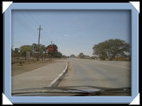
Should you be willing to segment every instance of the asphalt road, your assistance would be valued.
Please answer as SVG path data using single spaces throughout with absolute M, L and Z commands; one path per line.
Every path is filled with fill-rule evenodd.
M 22 89 L 33 88 L 39 88 L 46 87 L 63 72 L 64 68 L 65 70 L 67 60 L 60 60 L 58 61 L 54 62 L 56 63 L 49 64 L 43 67 L 36 69 L 32 71 L 23 73 L 18 75 L 13 76 L 12 79 L 12 86 L 11 84 L 12 90 Z
M 104 61 L 84 59 L 80 59 L 70 58 L 69 61 L 69 66 L 68 71 L 64 78 L 58 86 L 60 87 L 67 86 L 91 86 L 106 87 L 113 88 L 130 87 L 131 85 L 131 64 L 130 62 L 118 61 Z

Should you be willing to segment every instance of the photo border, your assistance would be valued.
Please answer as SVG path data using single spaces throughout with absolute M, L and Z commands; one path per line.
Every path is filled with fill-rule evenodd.
M 22 104 L 27 104 L 31 103 L 35 104 L 42 103 L 42 104 L 51 103 L 57 104 L 58 103 L 81 103 L 86 104 L 95 103 L 100 104 L 111 103 L 126 104 L 130 104 L 138 94 L 139 93 L 138 88 L 139 84 L 138 59 L 138 34 L 139 29 L 138 26 L 139 18 L 139 14 L 137 10 L 129 3 L 12 3 L 6 10 L 3 14 L 4 16 L 4 64 L 4 70 L 3 75 L 4 73 L 3 86 L 3 90 L 5 95 L 12 103 L 17 104 L 24 103 Z M 75 97 L 67 96 L 49 96 L 51 97 L 45 96 L 47 97 L 39 96 L 11 96 L 11 14 L 12 10 L 131 10 L 131 45 L 132 48 L 131 53 L 131 96 L 73 96 Z

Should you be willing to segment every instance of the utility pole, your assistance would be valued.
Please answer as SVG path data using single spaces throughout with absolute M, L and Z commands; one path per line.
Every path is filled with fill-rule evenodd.
M 51 42 L 51 47 L 52 45 L 52 40 Z
M 37 61 L 39 61 L 39 51 L 40 39 L 40 30 L 43 30 L 41 28 L 41 24 L 37 30 L 39 30 L 39 34 L 38 41 L 38 52 L 37 57 Z

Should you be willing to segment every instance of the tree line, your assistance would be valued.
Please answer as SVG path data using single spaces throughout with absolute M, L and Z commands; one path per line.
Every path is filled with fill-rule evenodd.
M 62 53 L 58 51 L 58 48 L 56 44 L 52 44 L 52 46 L 51 44 L 47 46 L 40 44 L 39 47 L 39 51 L 40 57 L 44 56 L 45 58 L 45 56 L 55 58 L 59 58 L 66 57 L 66 56 L 62 54 Z M 26 56 L 26 52 L 29 51 L 31 55 L 31 56 L 36 57 L 38 52 L 38 44 L 34 43 L 31 45 L 23 45 L 19 48 L 20 52 L 18 53 L 17 53 L 13 50 L 12 49 L 12 53 L 14 57 L 18 56 L 25 57 Z M 48 51 L 48 47 L 50 46 L 54 47 L 53 48 L 53 52 Z
M 96 59 L 107 60 L 130 60 L 131 58 L 131 51 L 130 44 L 126 43 L 124 40 L 116 39 L 110 39 L 105 41 L 104 41 L 94 45 L 92 49 L 93 49 L 93 55 L 95 55 L 91 57 L 84 54 L 83 52 L 79 53 L 80 54 L 76 57 L 84 59 L 85 58 L 95 59 L 98 58 Z
M 131 45 L 127 43 L 123 40 L 117 39 L 111 39 L 104 41 L 94 45 L 92 49 L 93 49 L 93 55 L 97 57 L 102 60 L 107 60 L 105 59 L 113 60 L 117 58 L 124 57 L 122 58 L 127 58 L 131 59 L 131 47 L 130 47 Z M 47 54 L 47 57 L 58 58 L 65 58 L 68 57 L 62 54 L 62 53 L 58 51 L 58 46 L 56 44 L 52 44 L 52 46 L 51 44 L 47 46 L 40 44 L 39 47 L 40 49 L 39 50 L 40 56 L 42 56 L 46 57 Z M 29 51 L 31 55 L 36 57 L 36 53 L 38 52 L 38 44 L 34 43 L 31 45 L 24 45 L 20 47 L 20 52 L 19 54 L 15 53 L 12 49 L 12 52 L 13 56 L 19 56 L 17 55 L 24 56 L 25 58 L 26 54 L 26 51 Z M 78 58 L 86 58 L 87 56 L 82 53 L 84 52 L 81 52 L 78 56 Z M 54 47 L 53 48 L 53 52 L 48 51 L 48 47 L 50 46 Z M 77 57 L 73 55 L 72 55 L 69 57 Z
M 104 60 L 107 59 L 112 60 L 118 57 L 126 57 L 124 58 L 129 57 L 129 59 L 131 55 L 131 51 L 130 44 L 126 43 L 124 40 L 116 39 L 111 39 L 107 40 L 103 42 L 101 42 L 93 46 L 93 55 L 97 55 L 100 59 Z

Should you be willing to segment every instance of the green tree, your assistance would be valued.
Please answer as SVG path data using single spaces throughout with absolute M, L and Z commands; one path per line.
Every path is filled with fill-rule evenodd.
M 37 53 L 38 48 L 38 44 L 34 43 L 33 42 L 32 47 Z
M 130 45 L 123 40 L 117 39 L 109 39 L 111 40 L 107 40 L 96 45 L 94 45 L 93 49 L 93 53 L 94 55 L 98 55 L 100 59 L 104 59 L 108 58 L 113 59 L 116 57 L 125 57 L 129 55 L 130 55 Z
M 40 51 L 45 52 L 46 52 L 47 48 L 47 47 L 44 46 L 46 45 L 40 45 Z
M 52 46 L 53 47 L 53 51 L 52 52 L 48 51 L 48 55 L 51 57 L 56 57 L 61 58 L 62 57 L 62 53 L 58 52 L 58 48 L 56 44 L 51 44 L 53 45 L 48 45 L 47 47 L 47 51 L 49 47 Z
M 82 53 L 81 53 L 77 56 L 80 58 L 84 58 L 86 56 Z
M 57 52 L 54 56 L 54 57 L 61 58 L 63 56 L 61 52 Z
M 38 44 L 34 43 L 32 45 L 32 49 L 34 49 L 37 53 L 38 49 Z M 46 49 L 45 45 L 39 44 L 39 50 L 41 50 L 45 51 L 47 48 Z
M 24 45 L 20 47 L 20 54 L 25 57 L 26 57 L 26 51 L 30 51 L 30 55 L 32 52 L 32 46 L 30 45 Z
M 73 54 L 71 54 L 70 56 L 71 58 L 75 58 L 77 57 Z

